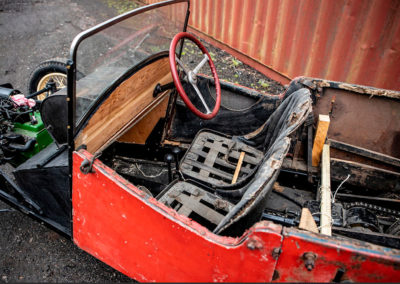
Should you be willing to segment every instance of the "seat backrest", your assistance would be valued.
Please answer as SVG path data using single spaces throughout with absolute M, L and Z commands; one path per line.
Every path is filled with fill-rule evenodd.
M 226 135 L 208 130 L 202 130 L 196 136 L 187 152 L 181 162 L 180 167 L 182 173 L 186 176 L 197 180 L 213 188 L 219 195 L 232 200 L 237 200 L 242 197 L 247 184 L 249 184 L 258 170 L 262 160 L 265 160 L 266 154 L 271 147 L 278 141 L 282 140 L 290 135 L 305 121 L 312 110 L 312 102 L 309 89 L 303 88 L 294 92 L 284 100 L 269 118 L 264 125 L 254 132 L 244 136 L 238 136 L 230 137 Z M 241 154 L 243 157 L 242 161 L 245 166 L 239 166 L 239 170 L 236 181 L 232 183 L 234 172 L 238 166 L 229 161 L 238 161 Z
M 253 224 L 259 220 L 264 209 L 265 200 L 268 194 L 272 189 L 275 182 L 278 176 L 284 159 L 290 147 L 290 138 L 285 137 L 276 141 L 267 152 L 257 172 L 251 182 L 245 187 L 245 191 L 242 197 L 218 225 L 214 230 L 214 233 L 228 235 L 240 235 L 244 230 L 248 228 L 248 224 Z
M 233 137 L 236 139 L 263 151 L 266 152 L 276 141 L 293 133 L 306 119 L 312 110 L 312 105 L 311 94 L 309 90 L 305 88 L 303 88 L 294 92 L 284 100 L 268 119 L 261 127 L 249 134 L 243 136 Z
M 244 194 L 241 198 L 215 229 L 214 233 L 220 234 L 233 235 L 242 233 L 249 225 L 257 222 L 260 218 L 265 206 L 265 201 L 275 182 L 279 174 L 284 159 L 290 147 L 290 136 L 306 119 L 312 110 L 312 104 L 310 90 L 303 88 L 294 92 L 282 102 L 261 128 L 248 135 L 241 137 L 240 141 L 246 142 L 255 147 L 260 148 L 265 152 L 264 158 L 250 182 L 246 186 L 237 190 Z
M 40 111 L 42 120 L 45 127 L 57 144 L 57 145 L 61 145 L 67 143 L 67 124 L 68 120 L 67 113 L 67 106 L 66 95 L 61 95 L 55 94 L 50 96 L 43 100 Z

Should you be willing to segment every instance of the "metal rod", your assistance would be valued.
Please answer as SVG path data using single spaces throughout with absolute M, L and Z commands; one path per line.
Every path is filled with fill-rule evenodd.
M 38 91 L 27 96 L 25 97 L 28 99 L 35 97 L 41 94 L 51 90 L 53 88 L 49 85 L 45 85 L 47 86 L 41 90 Z

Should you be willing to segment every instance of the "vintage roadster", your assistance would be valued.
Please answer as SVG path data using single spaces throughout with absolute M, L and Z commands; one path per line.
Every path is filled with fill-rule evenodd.
M 170 0 L 138 8 L 109 20 L 81 33 L 73 40 L 66 66 L 67 88 L 58 89 L 53 82 L 43 83 L 37 92 L 23 97 L 8 84 L 1 87 L 1 179 L 0 196 L 8 203 L 70 237 L 78 247 L 125 274 L 139 281 L 279 281 L 343 282 L 348 281 L 398 281 L 400 277 L 400 92 L 305 77 L 295 78 L 281 95 L 271 95 L 219 80 L 212 58 L 199 40 L 186 31 L 189 14 L 189 0 Z M 192 69 L 182 54 L 183 43 L 191 42 L 199 48 L 200 59 Z M 51 95 L 42 100 L 31 100 L 49 90 Z M 208 66 L 212 76 L 202 75 Z

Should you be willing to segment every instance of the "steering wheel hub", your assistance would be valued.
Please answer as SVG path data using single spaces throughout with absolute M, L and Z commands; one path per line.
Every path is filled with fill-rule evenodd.
M 192 71 L 190 71 L 188 75 L 188 79 L 191 84 L 197 84 L 197 78 L 196 74 Z

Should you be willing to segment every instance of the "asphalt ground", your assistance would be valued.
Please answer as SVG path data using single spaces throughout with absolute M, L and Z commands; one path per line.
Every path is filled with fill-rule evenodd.
M 125 0 L 55 0 L 51 1 L 39 0 L 0 0 L 0 84 L 10 83 L 17 89 L 25 93 L 27 89 L 28 79 L 35 66 L 44 61 L 53 58 L 67 57 L 71 41 L 78 33 L 126 10 L 131 7 L 131 1 Z M 0 202 L 0 282 L 127 282 L 134 281 L 76 247 L 71 240 L 62 236 L 40 223 Z M 224 52 L 213 48 L 216 58 L 221 58 L 220 62 L 216 61 L 220 78 L 236 82 L 245 75 L 250 87 L 274 93 L 278 93 L 284 90 L 282 86 L 243 64 Z M 189 54 L 191 50 L 189 46 L 185 51 Z
M 115 15 L 119 12 L 109 1 L 83 0 L 73 1 L 69 0 L 46 1 L 42 0 L 0 0 L 0 83 L 10 83 L 17 89 L 25 93 L 27 89 L 28 79 L 33 69 L 42 61 L 52 58 L 67 57 L 72 39 L 80 32 Z M 0 282 L 131 282 L 134 281 L 76 247 L 72 241 L 18 211 L 7 211 L 10 207 L 0 201 Z

